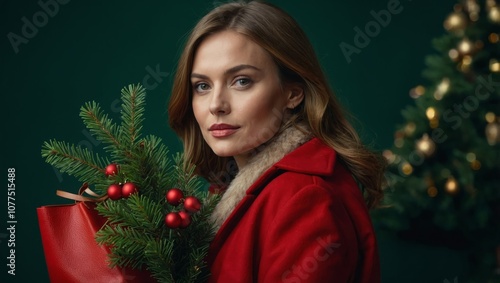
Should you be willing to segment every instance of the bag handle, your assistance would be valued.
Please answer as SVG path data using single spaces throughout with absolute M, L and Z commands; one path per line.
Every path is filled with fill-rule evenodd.
M 108 198 L 107 194 L 102 195 L 99 195 L 93 191 L 88 187 L 88 183 L 85 182 L 80 188 L 78 194 L 75 194 L 60 190 L 56 190 L 56 195 L 57 195 L 64 198 L 73 200 L 76 202 L 101 202 L 107 199 Z M 89 196 L 84 196 L 85 192 Z

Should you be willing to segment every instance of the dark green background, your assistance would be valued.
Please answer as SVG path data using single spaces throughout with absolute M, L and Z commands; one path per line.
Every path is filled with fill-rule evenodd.
M 52 138 L 96 147 L 88 137 L 78 115 L 80 106 L 86 101 L 97 100 L 104 110 L 116 116 L 117 110 L 113 105 L 122 87 L 131 83 L 143 82 L 149 68 L 171 73 L 148 92 L 145 132 L 162 136 L 175 152 L 180 149 L 178 140 L 167 126 L 166 105 L 177 58 L 187 34 L 198 19 L 218 2 L 206 1 L 92 1 L 73 1 L 59 7 L 58 13 L 47 22 L 27 44 L 21 44 L 16 55 L 6 35 L 11 31 L 21 36 L 22 16 L 32 21 L 34 14 L 42 9 L 36 1 L 2 1 L 0 5 L 0 75 L 2 136 L 1 165 L 6 186 L 7 168 L 14 167 L 16 171 L 16 216 L 18 221 L 16 233 L 16 276 L 7 276 L 6 209 L 7 196 L 5 188 L 0 196 L 0 263 L 0 282 L 48 282 L 36 214 L 36 206 L 69 202 L 55 196 L 56 188 L 75 192 L 79 185 L 72 177 L 58 174 L 39 157 L 42 142 Z M 271 1 L 286 10 L 302 25 L 313 44 L 328 76 L 341 101 L 359 120 L 357 126 L 365 141 L 380 149 L 391 146 L 395 124 L 404 121 L 400 115 L 401 108 L 412 102 L 408 95 L 408 89 L 424 81 L 420 77 L 425 56 L 433 51 L 430 43 L 432 38 L 443 33 L 442 22 L 456 1 L 402 0 L 403 12 L 393 16 L 389 25 L 383 28 L 359 54 L 353 54 L 351 63 L 347 62 L 338 46 L 342 41 L 353 44 L 355 26 L 362 28 L 373 19 L 369 12 L 386 9 L 388 1 L 281 1 Z M 386 232 L 378 231 L 383 282 L 452 282 L 455 277 L 460 281 L 466 268 L 464 255 L 444 248 L 428 247 L 405 242 Z

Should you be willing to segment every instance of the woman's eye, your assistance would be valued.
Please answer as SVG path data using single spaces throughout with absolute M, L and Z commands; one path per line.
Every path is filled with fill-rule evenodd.
M 252 81 L 250 79 L 246 78 L 240 78 L 235 81 L 235 84 L 240 87 L 245 87 L 251 84 Z
M 195 84 L 194 88 L 196 92 L 201 92 L 209 90 L 209 85 L 205 83 L 197 83 L 199 84 Z

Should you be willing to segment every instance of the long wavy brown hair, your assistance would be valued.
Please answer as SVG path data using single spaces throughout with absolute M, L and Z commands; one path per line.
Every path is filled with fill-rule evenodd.
M 382 188 L 385 182 L 384 174 L 386 163 L 382 156 L 370 150 L 363 144 L 355 130 L 346 118 L 347 115 L 335 97 L 325 77 L 313 48 L 306 35 L 293 18 L 279 8 L 267 3 L 252 1 L 250 2 L 236 2 L 224 4 L 214 9 L 202 18 L 194 28 L 188 39 L 178 64 L 168 109 L 170 125 L 183 141 L 186 164 L 194 164 L 198 174 L 213 183 L 220 183 L 222 177 L 227 180 L 227 170 L 233 157 L 220 157 L 215 155 L 203 138 L 192 109 L 192 89 L 190 80 L 195 52 L 202 41 L 209 35 L 226 30 L 234 31 L 244 35 L 259 45 L 270 54 L 278 67 L 282 81 L 300 83 L 304 91 L 304 98 L 300 105 L 295 108 L 290 119 L 281 128 L 292 126 L 299 122 L 308 124 L 314 136 L 336 150 L 340 158 L 363 189 L 367 206 L 371 208 L 375 207 L 383 197 Z

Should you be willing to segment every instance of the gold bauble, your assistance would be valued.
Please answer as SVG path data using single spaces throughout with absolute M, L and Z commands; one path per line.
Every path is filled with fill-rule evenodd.
M 500 72 L 500 62 L 496 59 L 490 59 L 489 64 L 489 68 L 491 72 Z
M 495 23 L 500 23 L 500 7 L 496 6 L 492 6 L 494 7 L 491 7 L 488 13 L 488 16 L 489 20 Z
M 467 55 L 465 56 L 464 56 L 462 60 L 462 64 L 469 65 L 472 63 L 472 59 L 471 56 Z
M 434 142 L 433 140 L 429 138 L 428 134 L 424 134 L 422 138 L 416 142 L 416 149 L 427 157 L 432 155 L 434 152 L 436 147 Z
M 497 121 L 491 123 L 490 124 L 489 122 L 485 129 L 485 132 L 488 144 L 493 146 L 494 145 L 498 143 L 500 143 L 500 123 Z
M 489 42 L 491 43 L 495 43 L 499 42 L 500 38 L 498 34 L 496 33 L 490 33 L 490 35 L 488 37 Z
M 431 120 L 436 119 L 437 115 L 437 112 L 434 107 L 428 107 L 426 110 L 426 115 L 429 120 Z
M 409 163 L 405 161 L 405 162 L 401 164 L 400 169 L 401 170 L 403 174 L 408 175 L 409 175 L 413 172 L 413 168 L 410 163 Z
M 495 121 L 496 117 L 497 116 L 493 113 L 495 112 L 487 112 L 485 115 L 485 120 L 489 123 L 493 123 Z
M 472 152 L 470 152 L 466 154 L 466 159 L 468 162 L 472 162 L 476 160 L 476 154 Z
M 427 190 L 427 194 L 431 197 L 436 197 L 438 193 L 438 191 L 436 187 L 432 186 L 433 187 L 429 187 Z
M 472 169 L 476 171 L 480 169 L 481 168 L 481 164 L 480 161 L 476 160 L 475 160 L 471 162 L 470 165 Z
M 476 0 L 466 0 L 464 4 L 465 4 L 465 8 L 469 14 L 469 18 L 473 21 L 477 21 L 479 17 L 480 8 Z
M 459 52 L 455 49 L 450 49 L 448 53 L 448 55 L 453 61 L 457 61 L 457 60 L 459 57 Z
M 448 193 L 452 194 L 456 194 L 457 193 L 459 188 L 458 186 L 458 182 L 453 177 L 449 177 L 445 184 L 445 189 Z
M 425 87 L 421 86 L 423 85 L 418 85 L 410 90 L 409 94 L 412 98 L 416 99 L 421 96 L 425 93 Z
M 463 72 L 468 72 L 470 70 L 471 62 L 472 64 L 472 59 L 470 55 L 465 55 L 459 63 L 458 66 L 459 70 Z
M 404 145 L 404 133 L 401 131 L 396 131 L 394 135 L 394 145 L 398 148 L 402 148 Z
M 457 11 L 459 12 L 454 12 L 449 15 L 446 19 L 443 25 L 444 25 L 445 29 L 452 32 L 463 32 L 467 24 L 467 20 L 466 17 L 463 12 Z
M 409 124 L 408 122 L 404 128 L 404 131 L 406 136 L 412 136 L 416 129 L 416 124 L 413 122 L 409 122 Z
M 438 127 L 439 125 L 439 114 L 435 108 L 433 107 L 428 107 L 426 110 L 426 116 L 429 120 L 429 124 L 432 129 L 434 129 Z
M 448 92 L 450 85 L 450 81 L 447 77 L 443 78 L 441 82 L 438 84 L 434 93 L 434 98 L 437 100 L 441 100 L 446 93 Z
M 458 47 L 457 48 L 460 53 L 464 55 L 466 55 L 472 53 L 474 49 L 474 45 L 473 44 L 469 39 L 465 38 L 458 43 Z

